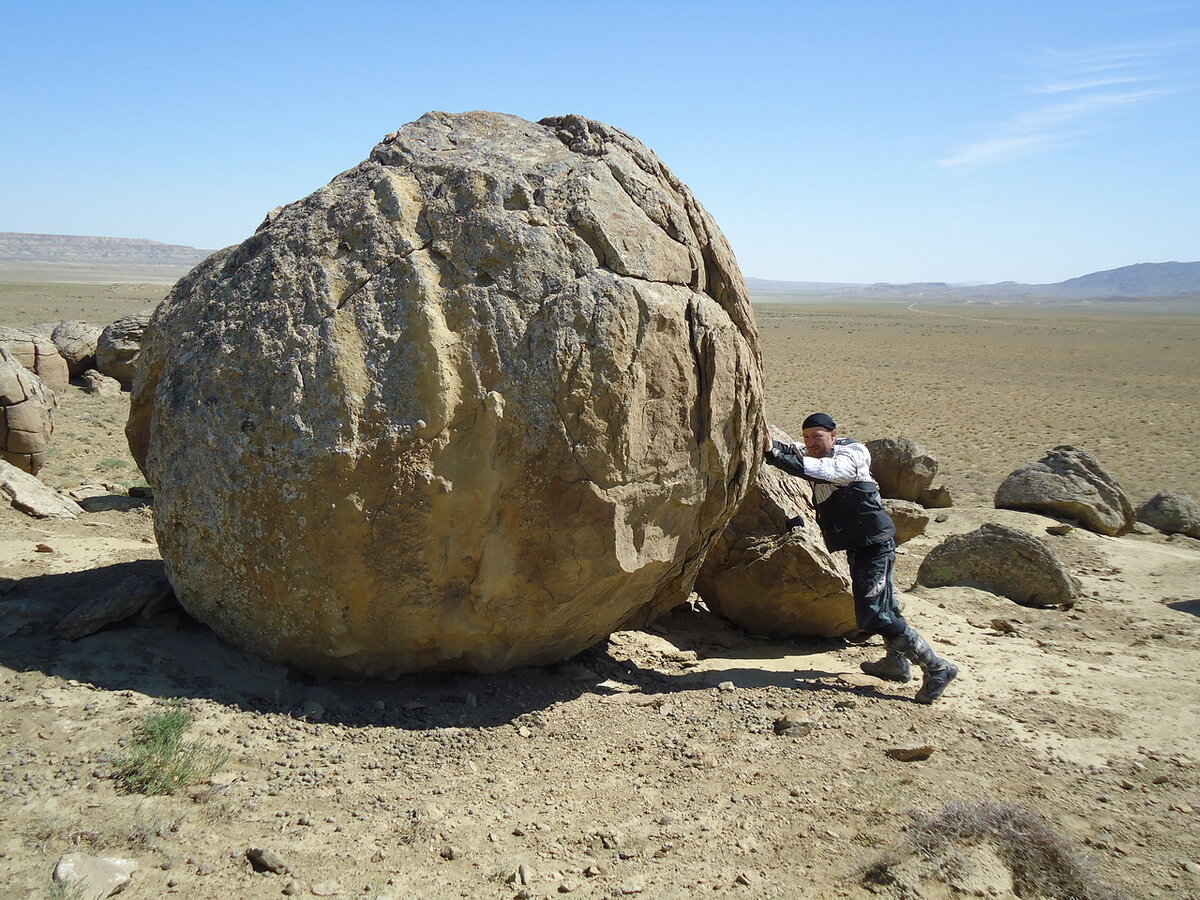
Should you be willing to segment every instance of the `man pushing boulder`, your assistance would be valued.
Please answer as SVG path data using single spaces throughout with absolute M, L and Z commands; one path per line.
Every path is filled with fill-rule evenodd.
M 928 705 L 938 699 L 958 673 L 958 667 L 936 654 L 925 639 L 906 620 L 897 606 L 894 589 L 895 527 L 881 500 L 878 487 L 872 477 L 870 451 L 861 443 L 838 436 L 837 425 L 827 413 L 813 413 L 802 424 L 803 443 L 789 444 L 767 438 L 765 460 L 787 473 L 811 482 L 817 521 L 828 549 L 832 552 L 846 550 L 850 569 L 857 625 L 864 633 L 881 635 L 889 652 L 882 660 L 860 664 L 866 674 L 904 683 L 911 679 L 910 661 L 921 668 L 925 677 L 915 699 Z

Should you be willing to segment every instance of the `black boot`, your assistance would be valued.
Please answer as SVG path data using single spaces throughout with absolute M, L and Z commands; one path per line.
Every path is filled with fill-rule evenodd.
M 911 626 L 907 626 L 904 632 L 895 638 L 884 641 L 889 649 L 898 652 L 921 668 L 924 674 L 923 683 L 915 698 L 918 703 L 931 704 L 939 698 L 959 672 L 958 667 L 936 654 L 925 639 Z
M 905 683 L 912 679 L 911 669 L 908 660 L 900 653 L 890 648 L 883 659 L 876 661 L 868 661 L 860 663 L 860 668 L 864 673 L 881 679 L 898 682 Z

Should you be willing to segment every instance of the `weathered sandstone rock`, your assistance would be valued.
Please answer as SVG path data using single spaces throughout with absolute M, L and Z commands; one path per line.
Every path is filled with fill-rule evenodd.
M 117 396 L 121 394 L 122 388 L 120 382 L 115 379 L 105 375 L 94 369 L 90 369 L 79 375 L 79 384 L 84 393 L 102 396 Z
M 1079 592 L 1078 585 L 1046 542 L 1016 529 L 995 523 L 987 523 L 967 534 L 951 536 L 932 550 L 920 564 L 917 582 L 930 587 L 971 586 L 1007 597 L 1022 605 L 1037 607 L 1073 606 Z
M 53 417 L 57 402 L 54 392 L 46 388 L 41 379 L 23 365 L 4 347 L 0 345 L 0 457 L 26 472 L 36 474 L 44 463 L 54 425 Z
M 68 640 L 75 640 L 96 633 L 108 625 L 132 617 L 145 610 L 159 608 L 172 598 L 171 588 L 163 573 L 138 573 L 127 577 L 110 589 L 79 604 L 57 624 L 56 631 Z
M 1136 520 L 1168 534 L 1183 534 L 1195 538 L 1200 538 L 1200 503 L 1186 494 L 1167 490 L 1160 492 L 1149 499 L 1137 509 Z
M 97 343 L 104 328 L 85 322 L 72 320 L 62 322 L 55 326 L 52 332 L 52 340 L 59 353 L 67 363 L 70 377 L 77 377 L 86 371 L 95 367 Z
M 119 381 L 123 387 L 128 388 L 132 385 L 141 351 L 142 336 L 152 313 L 148 311 L 122 317 L 104 328 L 97 340 L 95 355 L 95 368 L 103 374 Z
M 916 501 L 925 509 L 936 509 L 949 508 L 953 506 L 952 494 L 948 488 L 943 485 L 923 490 Z
M 711 609 L 752 633 L 780 637 L 809 636 L 844 637 L 857 632 L 848 568 L 844 555 L 829 554 L 817 527 L 808 483 L 764 464 L 745 499 L 704 561 L 695 589 Z M 773 427 L 772 434 L 777 440 L 792 442 L 789 436 Z
M 917 502 L 923 492 L 929 488 L 938 471 L 939 461 L 919 444 L 906 438 L 884 438 L 865 442 L 871 456 L 871 474 L 878 484 L 882 498 Z
M 131 448 L 154 492 L 156 533 L 169 578 L 182 605 L 231 641 L 313 672 L 385 676 L 431 668 L 488 671 L 567 658 L 617 629 L 643 623 L 687 598 L 705 554 L 741 502 L 757 468 L 763 435 L 760 362 L 747 294 L 733 255 L 709 215 L 648 148 L 617 129 L 573 116 L 534 123 L 495 113 L 429 114 L 384 139 L 364 162 L 310 196 L 272 213 L 252 238 L 209 258 L 176 285 L 145 331 L 127 427 Z
M 51 391 L 62 391 L 67 388 L 69 379 L 67 363 L 58 352 L 50 338 L 30 331 L 0 326 L 0 349 L 6 349 L 18 363 L 39 377 Z
M 1037 512 L 1074 520 L 1082 527 L 1101 534 L 1112 536 L 1124 534 L 1132 528 L 1134 517 L 1132 505 L 1116 480 L 1104 470 L 1096 459 L 1085 451 L 1067 444 L 1051 449 L 1043 459 L 1015 471 L 1008 476 L 998 489 L 994 501 L 996 507 Z
M 37 518 L 75 518 L 81 513 L 81 507 L 76 502 L 57 493 L 27 472 L 0 458 L 0 499 L 7 499 L 15 509 Z
M 896 527 L 896 534 L 894 539 L 897 544 L 902 544 L 924 533 L 930 519 L 924 508 L 919 504 L 901 500 L 889 499 L 884 499 L 883 504 Z

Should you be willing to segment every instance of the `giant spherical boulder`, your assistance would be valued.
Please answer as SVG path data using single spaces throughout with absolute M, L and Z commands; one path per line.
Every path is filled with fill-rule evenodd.
M 424 669 L 494 670 L 567 658 L 615 630 L 643 623 L 687 598 L 706 551 L 734 512 L 755 475 L 763 437 L 761 365 L 747 292 L 730 249 L 707 212 L 646 146 L 615 128 L 574 116 L 532 122 L 478 111 L 460 115 L 430 113 L 389 136 L 365 160 L 310 196 L 270 214 L 252 238 L 207 259 L 174 287 L 144 332 L 127 429 L 131 448 L 155 494 L 157 539 L 179 602 L 225 637 L 268 657 L 316 673 L 387 677 Z
M 0 345 L 0 457 L 25 472 L 35 475 L 43 466 L 54 425 L 54 413 L 57 403 L 56 395 L 44 385 L 41 379 L 26 368 L 4 347 Z

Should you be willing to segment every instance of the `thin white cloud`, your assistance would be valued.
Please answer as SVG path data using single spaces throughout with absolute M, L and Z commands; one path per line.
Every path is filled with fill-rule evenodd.
M 1151 80 L 1146 77 L 1123 77 L 1112 76 L 1108 77 L 1094 77 L 1062 82 L 1054 82 L 1029 88 L 1029 93 L 1040 94 L 1056 94 L 1087 90 L 1096 88 L 1143 83 Z
M 1175 39 L 1167 42 L 1071 51 L 1044 50 L 1036 64 L 1039 77 L 1023 90 L 1032 100 L 1032 105 L 1005 121 L 988 128 L 978 140 L 956 148 L 937 163 L 943 167 L 978 166 L 1002 162 L 1066 144 L 1086 131 L 1092 131 L 1104 126 L 1122 109 L 1144 103 L 1178 89 L 1166 83 L 1162 70 L 1166 57 L 1182 45 Z
M 968 145 L 958 150 L 954 155 L 938 161 L 939 165 L 946 167 L 977 165 L 1006 161 L 1039 149 L 1054 141 L 1052 137 L 1045 135 L 1030 135 L 1024 136 L 998 137 Z

